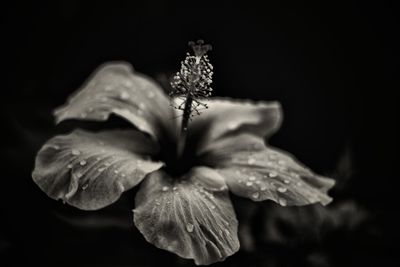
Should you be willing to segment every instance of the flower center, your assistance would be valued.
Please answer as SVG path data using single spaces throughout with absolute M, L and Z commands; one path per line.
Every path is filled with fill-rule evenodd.
M 189 46 L 193 49 L 194 55 L 187 53 L 185 60 L 181 62 L 181 69 L 175 75 L 171 84 L 173 89 L 170 94 L 171 97 L 176 97 L 183 101 L 178 105 L 175 108 L 183 111 L 180 137 L 178 143 L 177 155 L 179 159 L 185 149 L 187 132 L 190 119 L 196 115 L 200 115 L 200 110 L 208 107 L 201 100 L 210 96 L 212 91 L 211 84 L 212 83 L 213 67 L 209 61 L 207 54 L 207 52 L 211 50 L 211 45 L 205 44 L 203 40 L 199 40 L 196 42 L 189 42 Z

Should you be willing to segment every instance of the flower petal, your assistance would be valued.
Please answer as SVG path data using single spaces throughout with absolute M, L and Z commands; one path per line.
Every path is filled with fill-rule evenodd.
M 332 199 L 327 195 L 327 191 L 334 185 L 334 180 L 317 175 L 300 163 L 291 155 L 286 152 L 265 145 L 263 139 L 253 135 L 244 134 L 222 139 L 205 149 L 207 151 L 202 157 L 205 162 L 216 167 L 218 172 L 224 177 L 230 189 L 237 195 L 249 198 L 255 201 L 260 201 L 268 199 L 275 201 L 283 206 L 290 205 L 303 205 L 320 202 L 324 205 L 328 204 Z
M 256 102 L 248 100 L 242 101 L 230 99 L 215 98 L 213 99 L 206 99 L 202 102 L 208 106 L 207 110 L 202 111 L 200 116 L 193 117 L 189 127 L 189 135 L 195 135 L 195 138 L 201 138 L 199 146 L 200 148 L 210 143 L 220 137 L 233 132 L 242 133 L 251 133 L 259 136 L 266 137 L 270 136 L 278 130 L 282 121 L 282 112 L 279 102 L 266 102 L 264 101 Z M 181 99 L 175 99 L 174 101 L 179 107 Z M 181 109 L 175 112 L 182 113 Z
M 239 243 L 237 235 L 237 220 L 228 194 L 227 187 L 222 177 L 213 170 L 205 167 L 198 167 L 193 169 L 180 180 L 172 179 L 163 171 L 152 172 L 143 182 L 135 200 L 134 222 L 147 241 L 162 249 L 175 253 L 184 258 L 194 259 L 195 263 L 199 265 L 209 264 L 220 261 L 233 254 L 239 249 Z
M 34 170 L 32 174 L 33 179 L 44 192 L 54 199 L 61 199 L 71 205 L 84 210 L 93 210 L 102 208 L 116 201 L 122 193 L 138 184 L 146 174 L 159 169 L 163 163 L 151 161 L 147 156 L 156 153 L 157 148 L 151 140 L 140 132 L 131 130 L 115 130 L 92 133 L 81 130 L 76 130 L 68 135 L 57 136 L 51 139 L 42 147 L 37 156 Z
M 65 105 L 56 109 L 54 113 L 55 114 L 57 123 L 67 119 L 74 119 L 103 121 L 107 120 L 111 113 L 118 115 L 134 124 L 140 130 L 149 134 L 156 139 L 160 137 L 162 131 L 166 129 L 171 132 L 175 131 L 176 127 L 173 123 L 174 112 L 170 105 L 170 100 L 156 83 L 148 77 L 142 74 L 135 72 L 130 64 L 123 62 L 114 62 L 104 64 L 98 68 L 82 87 L 81 89 L 71 96 Z

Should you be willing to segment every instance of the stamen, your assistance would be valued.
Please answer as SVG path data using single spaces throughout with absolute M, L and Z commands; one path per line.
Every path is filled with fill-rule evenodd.
M 181 135 L 180 146 L 178 149 L 178 154 L 182 152 L 186 136 L 187 127 L 191 118 L 196 115 L 200 115 L 200 110 L 204 108 L 208 108 L 207 104 L 203 103 L 201 100 L 210 96 L 213 89 L 211 87 L 213 72 L 213 67 L 209 61 L 207 54 L 207 52 L 211 50 L 211 45 L 205 44 L 203 40 L 198 40 L 197 42 L 189 41 L 189 46 L 193 49 L 194 55 L 187 53 L 185 60 L 181 62 L 181 69 L 175 75 L 171 83 L 173 89 L 170 93 L 170 97 L 178 97 L 183 100 L 181 104 L 173 107 L 183 111 L 181 130 Z

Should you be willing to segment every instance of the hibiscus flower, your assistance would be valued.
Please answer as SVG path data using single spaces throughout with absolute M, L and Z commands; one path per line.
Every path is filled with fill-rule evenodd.
M 56 136 L 43 145 L 37 156 L 32 178 L 48 196 L 83 210 L 94 210 L 103 208 L 118 200 L 122 194 L 140 183 L 140 188 L 135 198 L 134 223 L 149 243 L 185 258 L 192 259 L 199 265 L 210 264 L 222 260 L 238 251 L 239 245 L 237 231 L 238 223 L 228 192 L 256 201 L 273 200 L 282 206 L 293 205 L 305 205 L 319 202 L 325 206 L 332 200 L 326 193 L 334 184 L 333 180 L 317 175 L 303 165 L 288 153 L 268 145 L 265 140 L 278 130 L 282 122 L 281 105 L 276 102 L 259 102 L 209 98 L 213 72 L 207 54 L 210 47 L 201 42 L 191 43 L 194 53 L 188 55 L 171 83 L 173 90 L 170 97 L 150 78 L 135 71 L 128 63 L 120 62 L 107 63 L 99 67 L 83 86 L 61 107 L 55 110 L 56 123 L 70 119 L 105 121 L 112 115 L 119 116 L 132 124 L 132 129 L 117 129 L 94 132 L 78 129 L 66 135 Z

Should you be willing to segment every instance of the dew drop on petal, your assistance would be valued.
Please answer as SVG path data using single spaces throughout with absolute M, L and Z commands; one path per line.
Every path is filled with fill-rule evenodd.
M 141 109 L 145 109 L 146 107 L 146 105 L 142 102 L 139 103 L 139 108 Z
M 163 192 L 165 192 L 169 190 L 169 187 L 167 186 L 163 186 L 162 189 Z
M 73 165 L 72 164 L 68 164 L 67 167 L 68 169 L 72 169 L 73 167 Z
M 285 184 L 289 184 L 291 182 L 289 180 L 285 179 L 284 182 Z
M 122 93 L 121 91 L 120 98 L 123 100 L 127 100 L 129 98 L 129 94 L 127 92 L 123 91 Z
M 301 186 L 304 185 L 300 182 L 297 182 L 296 184 L 297 186 Z
M 173 188 L 173 191 L 179 190 L 178 189 L 175 185 Z
M 88 188 L 89 184 L 90 183 L 84 183 L 86 184 L 82 185 L 81 189 L 82 187 L 82 190 L 86 190 Z
M 191 231 L 192 233 L 194 229 L 194 225 L 190 223 L 187 223 L 186 226 L 186 230 L 191 233 Z
M 237 126 L 237 124 L 232 122 L 227 125 L 228 130 L 234 130 Z
M 73 149 L 71 153 L 73 153 L 71 154 L 77 156 L 81 154 L 81 152 L 79 150 L 75 149 Z
M 113 174 L 118 174 L 120 172 L 117 170 L 112 171 L 115 173 Z
M 254 199 L 258 199 L 260 194 L 258 193 L 260 192 L 254 192 L 252 195 L 252 196 Z
M 256 179 L 256 177 L 254 176 L 250 176 L 249 179 L 251 181 L 255 181 Z
M 277 175 L 277 172 L 273 171 L 269 173 L 269 177 L 277 177 L 278 173 Z
M 59 150 L 60 148 L 60 146 L 56 145 L 55 145 L 52 147 L 56 150 Z
M 83 166 L 87 164 L 88 163 L 84 160 L 81 160 L 80 163 L 81 166 Z
M 251 165 L 255 163 L 255 159 L 251 157 L 249 157 L 247 162 L 250 166 Z
M 76 172 L 76 177 L 79 178 L 81 178 L 83 176 L 82 173 L 78 172 L 77 174 Z
M 267 188 L 268 187 L 264 185 L 263 184 L 260 188 L 261 191 L 265 191 Z
M 286 199 L 282 198 L 279 198 L 278 201 L 281 206 L 287 206 L 287 202 Z
M 285 187 L 278 187 L 277 190 L 281 193 L 285 193 L 287 190 L 287 188 Z
M 215 205 L 211 205 L 211 207 L 210 208 L 214 210 L 216 207 Z
M 249 187 L 253 185 L 253 182 L 248 181 L 247 183 L 246 181 L 246 186 L 250 186 Z
M 125 191 L 125 188 L 123 184 L 121 183 L 117 183 L 117 185 L 119 189 L 121 192 Z

